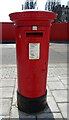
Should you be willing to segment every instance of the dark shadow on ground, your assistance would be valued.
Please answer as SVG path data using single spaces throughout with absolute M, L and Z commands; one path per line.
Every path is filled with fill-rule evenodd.
M 45 110 L 41 112 L 36 114 L 27 114 L 21 111 L 19 111 L 19 119 L 22 120 L 20 119 L 25 120 L 55 120 L 52 112 L 48 105 L 47 105 L 45 109 L 43 109 Z

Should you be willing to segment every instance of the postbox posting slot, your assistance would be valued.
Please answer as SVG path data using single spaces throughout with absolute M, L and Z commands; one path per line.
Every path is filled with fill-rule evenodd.
M 26 33 L 26 37 L 43 37 L 43 33 L 41 32 L 31 32 L 33 33 L 29 32 L 31 33 Z

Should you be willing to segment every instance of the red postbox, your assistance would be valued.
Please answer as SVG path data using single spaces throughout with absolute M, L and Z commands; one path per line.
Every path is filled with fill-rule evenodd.
M 18 108 L 22 111 L 26 112 L 27 113 L 34 113 L 42 111 L 46 106 L 47 102 L 46 101 L 47 92 L 46 85 L 47 80 L 48 62 L 48 58 L 49 42 L 49 38 L 51 22 L 56 18 L 56 16 L 55 14 L 51 12 L 41 11 L 26 11 L 22 12 L 19 12 L 13 13 L 9 15 L 11 20 L 14 21 L 16 30 L 16 44 L 17 62 L 18 80 L 18 89 L 17 98 Z

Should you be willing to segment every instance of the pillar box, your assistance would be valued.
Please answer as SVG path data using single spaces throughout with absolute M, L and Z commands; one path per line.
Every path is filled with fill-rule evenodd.
M 16 45 L 17 61 L 17 65 L 18 81 L 18 85 L 17 100 L 18 108 L 22 111 L 28 113 L 36 113 L 42 111 L 46 107 L 47 103 L 47 91 L 46 87 L 47 79 L 48 63 L 48 59 L 49 43 L 49 38 L 51 22 L 56 18 L 56 16 L 55 14 L 51 12 L 41 11 L 22 11 L 24 12 L 19 12 L 13 13 L 9 15 L 11 20 L 14 21 L 15 26 L 16 30 Z

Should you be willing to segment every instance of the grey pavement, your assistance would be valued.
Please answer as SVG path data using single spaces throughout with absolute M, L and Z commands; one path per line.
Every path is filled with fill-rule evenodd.
M 25 120 L 26 117 L 29 120 L 40 120 L 42 117 L 45 120 L 48 118 L 53 119 L 51 118 L 57 119 L 62 118 L 62 120 L 66 119 L 69 115 L 67 109 L 69 105 L 68 93 L 69 89 L 68 87 L 69 85 L 69 80 L 68 82 L 69 75 L 67 73 L 67 67 L 69 64 L 67 64 L 67 45 L 65 44 L 56 44 L 52 43 L 50 44 L 49 59 L 48 71 L 47 84 L 47 89 L 48 93 L 47 94 L 47 98 L 48 108 L 43 111 L 43 112 L 36 114 L 31 115 L 27 114 L 24 113 L 18 110 L 17 103 L 17 69 L 15 60 L 16 60 L 15 54 L 16 56 L 15 49 L 15 44 L 8 46 L 10 45 L 1 45 L 0 43 L 0 48 L 2 48 L 2 65 L 0 62 L 0 119 L 5 118 L 16 118 L 20 119 L 21 118 Z

